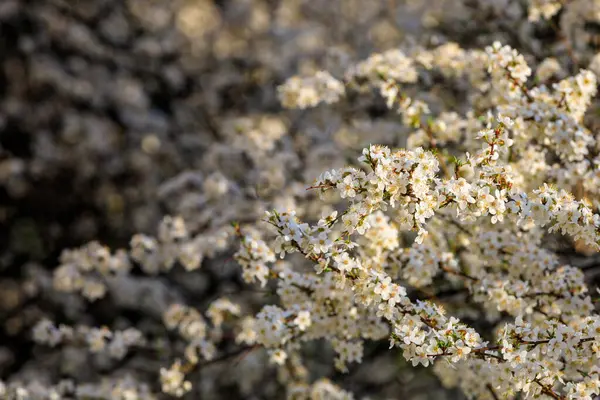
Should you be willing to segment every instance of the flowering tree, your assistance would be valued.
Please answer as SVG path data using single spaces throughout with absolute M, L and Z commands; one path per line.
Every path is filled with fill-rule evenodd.
M 600 394 L 600 317 L 594 308 L 595 292 L 580 265 L 600 249 L 600 145 L 593 115 L 600 59 L 567 35 L 560 35 L 564 60 L 548 57 L 538 60 L 535 75 L 526 58 L 532 56 L 497 41 L 478 49 L 450 41 L 437 45 L 410 41 L 352 62 L 340 62 L 329 71 L 323 66 L 287 79 L 276 89 L 279 102 L 292 116 L 289 124 L 275 113 L 225 119 L 216 131 L 220 139 L 207 153 L 208 173 L 196 182 L 194 173 L 181 174 L 160 187 L 161 194 L 174 198 L 176 214 L 162 217 L 156 236 L 139 233 L 132 236 L 127 249 L 112 250 L 96 241 L 61 252 L 59 266 L 32 287 L 50 292 L 53 301 L 61 305 L 62 316 L 36 318 L 30 333 L 36 348 L 66 361 L 68 373 L 93 354 L 95 370 L 115 372 L 105 379 L 65 379 L 55 382 L 11 378 L 0 386 L 0 394 L 8 399 L 108 398 L 131 399 L 192 396 L 207 392 L 226 397 L 231 382 L 219 380 L 213 367 L 224 363 L 228 376 L 249 397 L 261 380 L 273 380 L 260 395 L 296 399 L 346 399 L 381 396 L 376 388 L 359 388 L 356 394 L 343 381 L 362 364 L 371 365 L 375 352 L 395 357 L 395 363 L 432 371 L 446 388 L 458 387 L 467 397 L 480 399 L 521 398 L 591 399 Z M 562 26 L 578 26 L 577 17 L 599 12 L 600 2 L 529 1 L 529 21 L 560 17 Z M 394 122 L 389 126 L 354 120 L 353 129 L 340 128 L 333 139 L 341 148 L 319 143 L 320 130 L 310 136 L 310 127 L 351 118 L 357 109 L 377 110 Z M 214 292 L 195 296 L 192 290 L 174 290 L 175 282 L 184 288 L 212 262 Z M 97 322 L 112 308 L 133 310 L 148 318 L 128 318 L 109 327 Z M 449 91 L 430 102 L 425 94 L 436 79 Z M 200 187 L 201 196 L 175 194 L 190 182 Z M 242 282 L 235 290 L 227 290 L 233 274 Z M 304 120 L 311 120 L 304 137 L 298 133 Z M 220 158 L 228 158 L 233 166 L 220 166 Z M 117 373 L 126 364 L 128 375 Z M 335 367 L 335 374 L 319 363 Z

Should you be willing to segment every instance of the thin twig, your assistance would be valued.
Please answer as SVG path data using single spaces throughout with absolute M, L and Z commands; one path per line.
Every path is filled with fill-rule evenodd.
M 485 385 L 487 386 L 486 387 L 490 393 L 494 400 L 499 400 L 499 398 L 497 394 L 495 392 L 491 384 L 489 383 Z

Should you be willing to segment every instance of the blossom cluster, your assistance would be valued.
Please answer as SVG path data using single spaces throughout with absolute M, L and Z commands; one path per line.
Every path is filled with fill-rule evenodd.
M 128 275 L 136 262 L 146 274 L 154 274 L 170 271 L 177 261 L 186 271 L 192 271 L 200 267 L 204 254 L 212 256 L 227 246 L 228 230 L 222 230 L 192 237 L 188 233 L 182 217 L 165 216 L 159 227 L 159 239 L 141 234 L 137 234 L 131 238 L 131 250 L 120 249 L 112 256 L 108 247 L 101 245 L 97 242 L 92 242 L 78 249 L 65 250 L 61 256 L 61 265 L 54 271 L 54 287 L 61 292 L 80 293 L 86 298 L 93 301 L 105 297 L 107 290 L 106 282 L 110 281 L 111 277 Z
M 140 347 L 145 345 L 146 341 L 139 330 L 131 328 L 121 331 L 112 331 L 105 327 L 98 328 L 83 326 L 78 326 L 74 328 L 63 325 L 55 326 L 50 320 L 42 320 L 35 325 L 32 334 L 35 342 L 53 347 L 62 344 L 75 345 L 79 344 L 87 347 L 91 353 L 101 353 L 105 352 L 111 357 L 117 359 L 122 359 L 127 354 L 129 347 Z
M 210 41 L 211 57 L 235 69 L 243 64 L 243 94 L 234 89 L 227 68 L 219 68 L 218 78 L 186 79 L 176 69 L 194 70 L 189 58 L 177 62 L 164 74 L 172 84 L 180 82 L 177 102 L 166 104 L 156 92 L 147 95 L 128 79 L 121 81 L 130 108 L 154 110 L 152 115 L 123 113 L 118 126 L 140 123 L 142 153 L 126 161 L 141 171 L 158 168 L 149 160 L 175 153 L 181 156 L 161 172 L 172 177 L 157 188 L 153 173 L 137 197 L 157 189 L 144 211 L 134 210 L 139 221 L 167 210 L 154 236 L 142 228 L 128 234 L 116 252 L 96 241 L 63 252 L 54 271 L 29 266 L 0 284 L 5 331 L 26 332 L 40 366 L 61 361 L 60 371 L 43 375 L 61 379 L 31 379 L 30 363 L 17 364 L 20 373 L 0 384 L 1 399 L 151 399 L 169 396 L 186 398 L 227 396 L 302 399 L 352 399 L 370 395 L 389 398 L 384 376 L 386 371 L 397 389 L 410 366 L 424 366 L 414 373 L 434 373 L 445 387 L 459 387 L 470 399 L 526 398 L 591 399 L 600 394 L 600 318 L 596 311 L 593 275 L 600 246 L 600 158 L 596 119 L 600 59 L 567 31 L 593 33 L 597 1 L 529 1 L 528 17 L 521 2 L 452 2 L 461 34 L 451 31 L 436 10 L 445 0 L 433 1 L 422 20 L 434 34 L 415 40 L 394 26 L 400 16 L 371 2 L 345 5 L 363 37 L 389 44 L 369 54 L 361 38 L 350 49 L 342 45 L 319 51 L 322 32 L 296 37 L 306 15 L 330 13 L 331 4 L 296 1 L 275 2 L 249 1 L 230 15 L 210 0 L 193 0 L 182 7 L 207 23 L 196 24 L 182 11 L 176 19 L 179 29 L 197 38 L 189 48 L 202 54 Z M 478 50 L 467 38 L 475 3 L 485 13 L 499 14 L 488 22 L 511 25 L 504 33 L 477 36 Z M 10 182 L 10 193 L 20 193 L 26 162 L 10 160 L 0 170 L 0 181 Z M 379 368 L 378 362 L 389 363 L 376 378 L 378 383 L 362 389 L 354 374 Z M 279 54 L 271 49 L 251 59 L 249 54 L 273 38 L 294 43 Z M 168 125 L 157 110 L 177 114 L 172 142 L 159 134 Z M 101 125 L 77 120 L 64 121 L 66 142 L 81 128 Z M 130 7 L 158 25 L 167 13 L 145 11 L 144 1 Z M 292 72 L 287 69 L 299 47 L 312 54 Z M 108 209 L 120 209 L 122 198 L 106 185 Z M 242 33 L 217 18 L 242 18 L 249 15 Z M 132 52 L 168 50 L 178 40 L 166 40 L 159 45 Z M 180 130 L 202 130 L 203 137 L 178 136 Z M 329 41 L 352 36 L 342 25 Z M 199 99 L 188 93 L 187 85 L 209 93 Z M 419 2 L 403 2 L 409 19 Z M 297 73 L 277 87 L 267 83 Z M 558 41 L 548 47 L 540 31 Z M 253 32 L 257 43 L 237 38 Z M 0 349 L 0 368 L 4 362 L 7 341 Z M 73 62 L 72 71 L 85 69 Z

